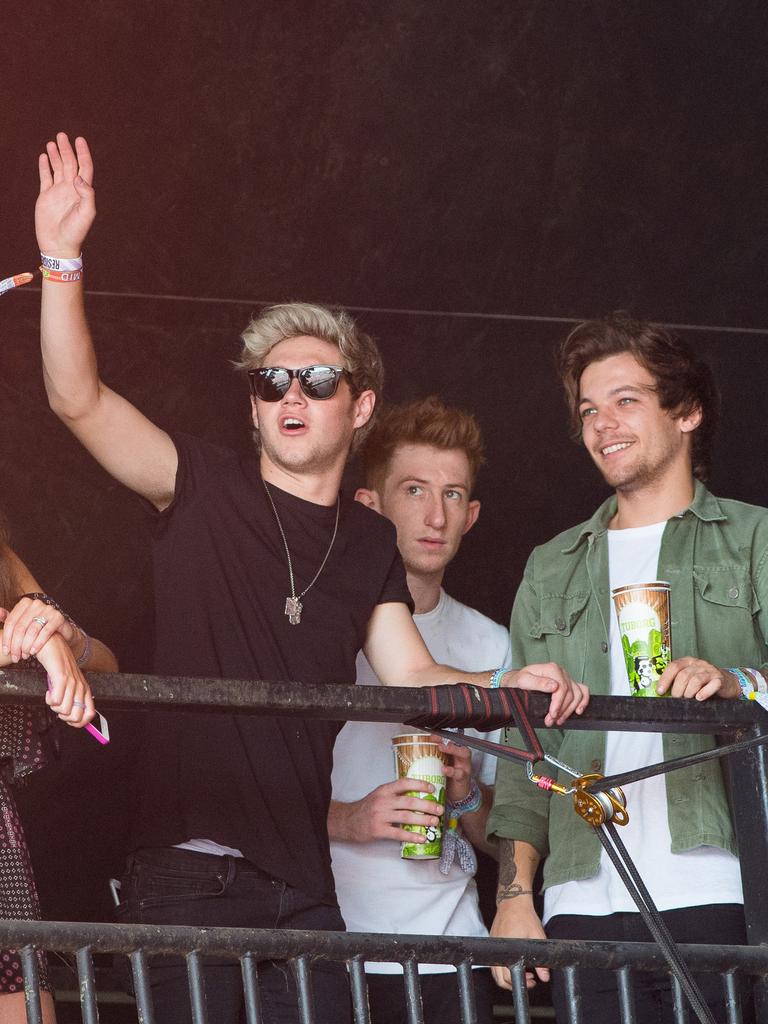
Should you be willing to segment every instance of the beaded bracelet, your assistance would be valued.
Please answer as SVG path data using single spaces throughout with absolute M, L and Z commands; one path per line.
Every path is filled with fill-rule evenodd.
M 478 784 L 474 777 L 471 781 L 469 793 L 461 800 L 454 803 L 448 802 L 445 814 L 446 818 L 453 818 L 457 819 L 466 813 L 470 813 L 478 810 L 482 804 L 482 793 Z
M 81 667 L 86 664 L 90 660 L 92 653 L 92 639 L 81 626 L 76 626 L 83 640 L 84 645 L 82 650 L 76 661 L 77 665 Z
M 505 667 L 499 667 L 491 675 L 489 683 L 489 688 L 499 688 L 501 685 L 501 681 L 507 670 Z
M 736 667 L 731 667 L 726 670 L 736 677 L 740 687 L 741 692 L 740 696 L 744 699 L 750 699 L 750 695 L 758 690 L 757 678 L 751 678 L 752 674 L 755 670 L 746 670 Z M 764 686 L 765 684 L 764 677 L 760 676 Z M 748 676 L 747 672 L 751 673 Z

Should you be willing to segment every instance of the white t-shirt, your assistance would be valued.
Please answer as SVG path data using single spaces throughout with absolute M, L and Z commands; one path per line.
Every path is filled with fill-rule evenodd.
M 332 864 L 342 915 L 349 931 L 438 935 L 486 936 L 488 932 L 480 915 L 475 881 L 455 863 L 447 876 L 440 874 L 437 860 L 419 862 L 401 859 L 399 841 L 383 839 L 365 843 L 331 841 Z M 435 661 L 468 671 L 489 669 L 510 664 L 509 631 L 478 612 L 454 600 L 442 590 L 436 608 L 427 613 L 414 615 L 414 621 Z M 332 780 L 332 799 L 348 803 L 362 798 L 378 786 L 395 779 L 391 738 L 413 728 L 391 723 L 348 722 L 341 731 L 335 744 Z M 492 786 L 495 775 L 495 757 L 472 751 L 474 775 L 482 782 Z M 378 685 L 378 680 L 361 652 L 357 664 L 357 684 Z M 402 973 L 401 965 L 389 963 L 365 963 L 367 972 L 393 974 Z M 453 972 L 452 966 L 419 964 L 420 973 Z M 500 731 L 484 734 L 466 729 L 467 735 L 478 735 L 499 742 Z
M 665 776 L 658 776 L 628 785 L 625 791 L 630 822 L 618 830 L 631 858 L 637 866 L 658 909 L 662 910 L 722 903 L 743 903 L 738 857 L 717 847 L 704 846 L 680 853 L 672 854 Z M 544 923 L 557 914 L 596 916 L 638 911 L 636 906 L 603 849 L 598 873 L 590 878 L 550 887 L 545 894 Z M 610 588 L 657 579 L 659 553 L 666 521 L 642 527 L 608 531 Z M 662 735 L 658 733 L 608 731 L 604 772 L 608 776 L 663 761 Z M 630 692 L 615 611 L 612 606 L 609 634 L 611 658 L 611 694 L 617 696 L 628 696 Z

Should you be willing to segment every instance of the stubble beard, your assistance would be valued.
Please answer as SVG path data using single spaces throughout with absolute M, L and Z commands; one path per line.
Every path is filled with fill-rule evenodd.
M 662 479 L 675 457 L 675 453 L 670 450 L 654 461 L 648 458 L 641 457 L 634 465 L 629 465 L 622 468 L 617 467 L 614 475 L 610 471 L 610 467 L 600 470 L 607 484 L 615 490 L 625 493 L 631 493 L 649 487 Z
M 261 434 L 261 451 L 275 466 L 289 473 L 307 473 L 316 474 L 326 472 L 337 467 L 342 449 L 341 445 L 332 446 L 319 443 L 314 445 L 308 450 L 292 452 L 286 445 L 287 451 L 281 450 Z M 348 456 L 348 447 L 344 456 Z

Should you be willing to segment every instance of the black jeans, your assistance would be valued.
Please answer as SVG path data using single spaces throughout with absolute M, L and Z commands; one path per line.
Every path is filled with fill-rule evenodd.
M 661 915 L 676 942 L 687 943 L 746 944 L 746 930 L 742 905 L 720 904 L 663 911 Z M 639 913 L 618 913 L 605 916 L 557 915 L 546 926 L 547 938 L 631 942 L 653 942 L 650 934 Z M 602 1024 L 617 1024 L 621 1020 L 615 976 L 611 971 L 584 969 L 577 971 L 584 1021 Z M 674 1020 L 670 977 L 669 973 L 633 972 L 637 1024 L 670 1024 Z M 728 1022 L 720 974 L 695 974 L 695 979 L 718 1024 Z M 558 1023 L 569 1020 L 562 972 L 552 971 L 552 996 Z M 744 982 L 741 989 L 744 1024 L 753 1020 L 748 983 Z
M 242 858 L 216 856 L 170 848 L 141 850 L 129 857 L 122 882 L 118 921 L 126 922 L 213 927 L 272 928 L 345 931 L 345 926 L 337 907 L 329 906 L 273 877 Z M 157 1024 L 192 1024 L 186 965 L 183 957 L 151 957 L 149 974 Z M 242 972 L 237 959 L 205 958 L 204 973 L 208 1019 L 215 1024 L 240 1024 L 243 1003 Z M 351 1020 L 349 988 L 345 964 L 319 960 L 311 968 L 316 1024 L 343 1024 Z M 296 986 L 289 966 L 280 962 L 262 961 L 258 967 L 260 995 L 265 1024 L 298 1024 Z
M 452 973 L 420 974 L 420 982 L 425 1024 L 462 1024 L 460 1009 L 457 975 Z M 403 976 L 390 974 L 366 974 L 372 1024 L 408 1024 L 409 1019 L 406 1006 Z M 495 988 L 489 969 L 473 969 L 472 974 L 478 1024 L 492 1024 Z

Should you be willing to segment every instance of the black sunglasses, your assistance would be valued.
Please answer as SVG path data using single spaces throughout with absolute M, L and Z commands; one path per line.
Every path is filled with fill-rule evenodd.
M 337 365 L 317 364 L 296 369 L 280 367 L 262 367 L 248 371 L 248 375 L 252 394 L 263 401 L 274 402 L 281 400 L 289 390 L 293 379 L 298 379 L 301 390 L 309 398 L 315 400 L 326 400 L 335 396 L 341 376 L 348 371 L 343 367 Z

